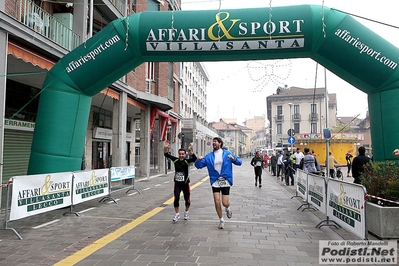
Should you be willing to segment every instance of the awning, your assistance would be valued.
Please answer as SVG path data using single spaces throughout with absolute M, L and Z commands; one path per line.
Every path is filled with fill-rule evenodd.
M 100 93 L 104 94 L 114 99 L 120 100 L 120 96 L 119 92 L 114 90 L 110 88 L 103 89 Z M 146 106 L 131 98 L 127 97 L 127 103 L 134 106 L 139 108 L 143 110 L 146 110 Z
M 7 52 L 8 54 L 12 54 L 15 58 L 22 59 L 25 63 L 30 63 L 35 66 L 39 66 L 40 68 L 49 70 L 54 66 L 55 62 L 40 55 L 29 49 L 17 44 L 10 41 L 8 42 Z
M 155 124 L 156 116 L 159 115 L 161 124 L 160 125 L 160 131 L 161 141 L 166 141 L 167 129 L 170 120 L 172 123 L 172 127 L 174 135 L 173 136 L 173 142 L 177 141 L 176 140 L 177 125 L 178 121 L 178 120 L 172 117 L 167 113 L 160 110 L 156 108 L 152 108 L 151 112 L 150 123 L 150 135 L 152 135 L 152 132 Z
M 119 100 L 119 92 L 116 91 L 110 88 L 105 88 L 107 89 L 103 89 L 100 93 L 104 94 L 114 99 Z
M 146 110 L 146 106 L 143 104 L 133 99 L 128 97 L 127 99 L 127 103 L 134 106 L 139 108 L 143 110 Z

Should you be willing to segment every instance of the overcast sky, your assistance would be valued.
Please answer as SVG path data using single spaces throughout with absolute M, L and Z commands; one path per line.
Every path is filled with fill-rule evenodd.
M 236 118 L 240 125 L 246 119 L 266 114 L 266 97 L 274 93 L 278 86 L 290 86 L 307 88 L 324 87 L 325 83 L 324 74 L 324 68 L 311 59 L 285 59 L 282 60 L 242 61 L 232 62 L 208 62 L 204 63 L 210 78 L 208 89 L 207 118 L 208 122 L 216 121 L 220 118 Z M 395 26 L 395 28 L 359 18 L 357 20 L 399 48 L 399 21 L 397 13 L 399 9 L 399 0 L 382 0 L 378 1 L 364 0 L 253 0 L 207 0 L 182 0 L 182 10 L 217 10 L 220 6 L 227 9 L 265 7 L 269 7 L 270 2 L 272 7 L 307 4 L 322 5 L 336 9 L 372 20 Z M 364 118 L 368 109 L 367 104 L 367 95 L 327 70 L 327 85 L 328 93 L 337 93 L 338 116 L 346 116 L 353 117 L 359 115 L 360 118 Z

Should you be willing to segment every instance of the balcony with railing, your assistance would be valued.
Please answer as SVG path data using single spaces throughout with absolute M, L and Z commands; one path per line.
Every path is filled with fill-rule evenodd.
M 122 15 L 124 15 L 124 11 L 126 4 L 125 6 L 125 1 L 115 0 L 110 0 L 110 1 L 119 11 Z
M 301 114 L 297 113 L 296 113 L 292 115 L 292 120 L 295 122 L 297 122 L 301 120 Z
M 43 9 L 30 0 L 17 0 L 12 6 L 14 8 L 7 8 L 6 13 L 35 31 L 40 34 L 53 41 L 66 49 L 70 51 L 77 47 L 80 43 L 80 36 L 60 21 L 54 16 L 47 12 Z M 72 14 L 70 14 L 72 20 Z
M 277 115 L 273 118 L 275 118 L 275 122 L 283 122 L 284 120 L 284 115 L 282 114 L 278 114 L 280 115 Z
M 310 113 L 309 116 L 309 121 L 317 121 L 318 119 L 318 114 L 316 113 Z

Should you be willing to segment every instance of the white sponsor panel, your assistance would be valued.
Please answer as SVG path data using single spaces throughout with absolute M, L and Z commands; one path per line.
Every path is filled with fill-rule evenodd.
M 72 197 L 74 197 L 72 201 L 74 205 L 83 202 L 104 196 L 108 196 L 109 192 L 109 179 L 108 175 L 109 173 L 109 169 L 96 169 L 98 170 L 93 170 L 78 172 L 73 173 L 74 177 Z
M 355 184 L 329 179 L 327 193 L 327 216 L 328 216 L 342 227 L 363 239 L 366 237 L 365 210 L 365 191 L 363 186 Z
M 323 213 L 326 213 L 326 192 L 325 181 L 323 177 L 318 175 L 310 174 L 308 176 L 308 202 L 310 203 L 317 209 Z
M 396 240 L 319 240 L 319 264 L 327 264 L 331 265 L 344 264 L 362 264 L 360 265 L 368 264 L 379 265 L 384 264 L 397 265 L 397 245 Z
M 307 187 L 308 187 L 307 182 L 307 173 L 299 169 L 297 169 L 297 187 L 296 189 L 300 196 L 304 199 L 308 198 L 307 197 L 307 192 L 308 194 Z
M 135 167 L 133 166 L 128 166 L 126 167 L 111 167 L 110 170 L 111 177 L 111 181 L 117 181 L 125 179 L 131 179 L 135 177 Z
M 42 174 L 36 175 L 18 176 L 12 177 L 12 194 L 10 216 L 10 220 L 15 220 L 61 208 L 67 207 L 71 205 L 72 177 L 72 172 L 64 172 L 60 173 Z
M 302 48 L 304 47 L 305 39 L 303 38 L 284 38 L 286 39 L 271 40 L 273 41 L 263 39 L 259 40 L 233 41 L 220 41 L 216 42 L 212 41 L 206 41 L 184 42 L 177 41 L 175 42 L 160 42 L 154 41 L 146 42 L 146 50 L 150 52 L 159 51 L 165 52 L 174 51 L 182 51 L 180 52 L 189 51 L 217 51 L 221 50 L 225 51 L 238 50 L 256 50 L 279 49 L 285 49 Z

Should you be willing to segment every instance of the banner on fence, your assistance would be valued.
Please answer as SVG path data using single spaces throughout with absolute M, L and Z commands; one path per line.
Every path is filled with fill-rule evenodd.
M 97 198 L 103 196 L 107 196 L 109 193 L 109 176 L 108 178 L 109 169 L 96 169 L 98 170 L 93 170 L 78 172 L 73 172 L 74 178 L 74 182 L 72 197 L 72 201 L 74 205 L 83 202 Z
M 326 212 L 326 192 L 325 187 L 326 189 L 325 182 L 324 177 L 323 177 L 319 175 L 309 174 L 308 177 L 309 186 L 308 187 L 308 202 L 311 203 L 314 207 L 320 211 L 325 214 Z
M 128 166 L 126 167 L 111 167 L 110 169 L 111 177 L 111 181 L 117 181 L 125 179 L 131 179 L 135 177 L 135 167 L 133 166 Z
M 299 169 L 298 168 L 296 172 L 297 176 L 297 187 L 296 189 L 300 196 L 304 199 L 308 198 L 307 197 L 308 190 L 307 189 L 308 186 L 307 185 L 308 180 L 307 179 L 307 173 Z
M 366 234 L 365 211 L 365 191 L 363 186 L 359 185 L 336 180 L 331 179 L 328 181 L 327 196 L 328 203 L 327 208 L 327 215 L 341 226 L 351 232 L 365 240 Z
M 44 174 L 24 176 L 16 176 L 12 178 L 13 187 L 10 214 L 10 220 L 15 220 L 61 208 L 67 207 L 71 205 L 72 177 L 72 172 L 64 172 L 60 173 Z

